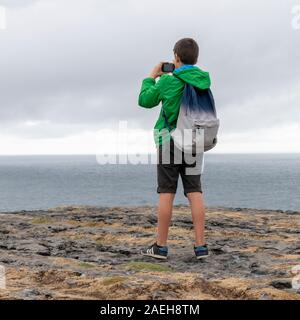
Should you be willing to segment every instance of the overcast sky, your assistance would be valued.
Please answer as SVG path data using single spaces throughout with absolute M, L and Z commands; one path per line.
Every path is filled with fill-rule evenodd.
M 149 110 L 138 107 L 137 103 L 141 82 L 158 62 L 172 60 L 174 43 L 182 37 L 192 37 L 199 43 L 200 49 L 199 67 L 210 72 L 217 110 L 221 123 L 218 146 L 212 152 L 300 152 L 300 70 L 299 66 L 300 30 L 292 27 L 292 7 L 300 1 L 278 0 L 221 0 L 200 1 L 194 0 L 174 1 L 110 0 L 0 0 L 0 6 L 5 7 L 6 29 L 0 29 L 0 154 L 44 154 L 113 152 L 115 147 L 115 133 L 120 120 L 128 121 L 130 152 L 155 151 L 152 130 L 159 113 L 160 107 Z

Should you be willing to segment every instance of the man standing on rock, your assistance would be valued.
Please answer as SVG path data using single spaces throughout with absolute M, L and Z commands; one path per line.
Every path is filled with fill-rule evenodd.
M 170 222 L 172 216 L 173 202 L 176 192 L 178 179 L 180 174 L 182 180 L 184 191 L 184 195 L 188 198 L 191 208 L 195 235 L 194 252 L 197 259 L 208 256 L 208 249 L 204 239 L 204 231 L 205 211 L 201 185 L 201 174 L 187 175 L 185 169 L 194 166 L 182 161 L 180 164 L 174 163 L 174 142 L 170 135 L 162 139 L 162 135 L 155 135 L 155 142 L 157 147 L 159 158 L 157 166 L 157 180 L 158 184 L 157 191 L 159 194 L 158 217 L 158 231 L 155 243 L 141 251 L 142 255 L 150 256 L 159 259 L 167 259 L 168 253 L 167 241 Z M 146 108 L 152 108 L 158 106 L 162 100 L 162 108 L 158 119 L 155 125 L 155 132 L 163 130 L 170 129 L 166 124 L 166 120 L 172 129 L 176 127 L 177 120 L 184 88 L 186 83 L 203 90 L 210 88 L 210 80 L 209 73 L 201 70 L 196 64 L 198 60 L 199 48 L 195 40 L 189 38 L 185 38 L 178 41 L 175 45 L 173 50 L 174 54 L 173 64 L 175 65 L 175 69 L 172 74 L 165 73 L 162 69 L 163 63 L 157 64 L 148 77 L 143 80 L 141 90 L 139 97 L 139 106 Z M 171 163 L 167 164 L 161 163 L 162 145 L 168 141 L 170 146 L 169 150 Z M 156 82 L 157 77 L 161 78 Z

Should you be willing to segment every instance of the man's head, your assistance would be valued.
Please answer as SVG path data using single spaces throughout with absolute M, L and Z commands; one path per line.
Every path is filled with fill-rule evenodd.
M 183 38 L 176 43 L 173 50 L 174 54 L 174 58 L 173 63 L 174 63 L 176 68 L 186 64 L 190 64 L 194 65 L 198 62 L 199 49 L 198 45 L 196 41 L 190 38 Z

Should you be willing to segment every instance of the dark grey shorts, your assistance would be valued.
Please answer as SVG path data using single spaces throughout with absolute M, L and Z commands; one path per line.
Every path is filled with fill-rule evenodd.
M 194 192 L 202 192 L 201 181 L 201 169 L 203 159 L 203 155 L 199 155 L 197 161 L 185 156 L 183 152 L 178 150 L 174 144 L 173 140 L 171 140 L 168 149 L 163 149 L 161 145 L 157 149 L 157 193 L 176 193 L 179 175 L 181 176 L 184 192 L 184 194 L 187 198 L 187 193 Z M 164 162 L 162 160 L 167 158 L 162 156 L 168 154 L 167 159 L 169 160 L 169 164 Z M 200 158 L 202 161 L 199 161 Z

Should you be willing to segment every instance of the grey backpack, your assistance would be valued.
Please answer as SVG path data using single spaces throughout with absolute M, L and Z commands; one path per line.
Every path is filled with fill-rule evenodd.
M 176 128 L 172 130 L 168 122 L 164 109 L 163 112 L 166 127 L 169 129 L 171 136 L 174 141 L 174 145 L 185 153 L 198 154 L 208 151 L 215 147 L 217 143 L 217 136 L 220 123 L 216 112 L 214 99 L 210 89 L 206 89 L 202 90 L 187 83 L 185 85 L 181 102 L 179 114 L 177 121 Z

